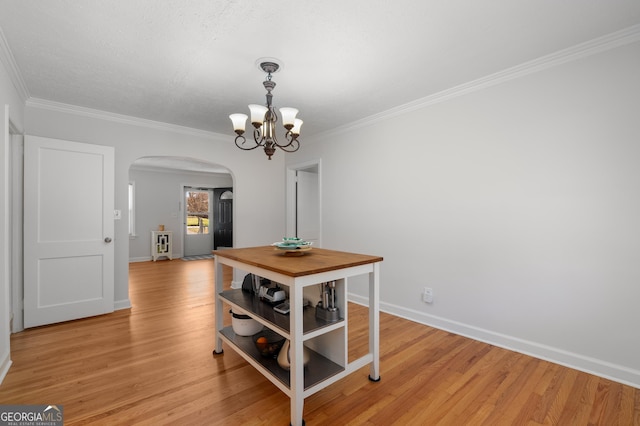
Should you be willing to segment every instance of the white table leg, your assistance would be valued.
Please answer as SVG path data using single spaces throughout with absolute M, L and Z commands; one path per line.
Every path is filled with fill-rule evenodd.
M 223 302 L 217 295 L 223 291 L 223 266 L 219 261 L 217 256 L 215 256 L 214 266 L 215 270 L 215 295 L 214 293 L 215 301 L 215 328 L 216 332 L 215 337 L 215 345 L 214 354 L 218 354 L 222 353 L 222 340 L 219 336 L 219 332 L 223 329 Z
M 301 426 L 303 423 L 303 412 L 304 400 L 303 396 L 304 386 L 303 339 L 303 304 L 302 287 L 298 288 L 294 285 L 289 288 L 290 308 L 290 335 L 291 339 L 290 344 L 290 369 L 291 407 L 291 425 L 296 426 Z
M 379 263 L 375 263 L 373 266 L 373 272 L 369 274 L 369 351 L 373 356 L 373 358 L 370 369 L 370 374 L 369 379 L 373 381 L 380 381 L 379 352 L 379 268 Z

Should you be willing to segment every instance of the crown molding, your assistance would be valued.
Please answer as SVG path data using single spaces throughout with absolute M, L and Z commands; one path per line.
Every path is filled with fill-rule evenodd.
M 30 96 L 26 85 L 22 77 L 22 75 L 9 46 L 1 27 L 0 29 L 0 60 L 7 71 L 12 82 L 23 102 L 25 102 Z
M 327 131 L 318 133 L 307 139 L 308 142 L 330 138 L 360 128 L 365 127 L 417 110 L 449 100 L 531 74 L 619 47 L 640 41 L 640 24 L 573 46 L 504 70 L 413 101 Z
M 228 141 L 228 135 L 182 126 L 120 114 L 89 108 L 37 98 L 30 97 L 26 102 L 27 107 L 37 108 L 47 110 L 66 113 L 86 117 L 93 118 L 141 127 L 151 128 L 151 129 L 210 139 L 224 141 Z

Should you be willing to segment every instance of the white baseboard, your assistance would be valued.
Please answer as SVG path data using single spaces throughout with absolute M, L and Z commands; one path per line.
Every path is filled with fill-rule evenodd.
M 147 256 L 143 257 L 130 258 L 128 263 L 144 262 L 151 261 L 154 259 L 150 256 Z M 177 255 L 173 255 L 171 260 L 181 259 L 182 257 L 183 256 Z M 168 260 L 168 257 L 163 256 L 160 260 Z
M 114 304 L 114 309 L 115 311 L 120 310 L 132 308 L 131 307 L 130 299 L 127 298 L 127 299 L 115 301 Z
M 7 374 L 12 363 L 10 356 L 10 354 L 7 350 L 7 353 L 4 354 L 3 358 L 0 363 L 0 384 L 2 383 Z
M 640 371 L 560 349 L 483 329 L 477 327 L 395 305 L 381 302 L 380 307 L 381 311 L 422 324 L 510 350 L 611 380 L 640 389 Z M 368 298 L 352 293 L 348 293 L 348 300 L 355 303 L 368 306 Z

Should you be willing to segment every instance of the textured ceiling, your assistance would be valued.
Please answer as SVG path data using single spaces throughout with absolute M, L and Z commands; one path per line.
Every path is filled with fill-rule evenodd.
M 264 103 L 263 74 L 255 65 L 256 59 L 267 56 L 281 59 L 284 69 L 275 75 L 274 105 L 298 107 L 303 120 L 302 137 L 354 121 L 639 23 L 640 1 L 636 0 L 348 0 L 299 1 L 295 0 L 250 1 L 226 0 L 0 0 L 0 26 L 31 97 L 232 135 L 228 114 L 247 111 L 247 103 Z

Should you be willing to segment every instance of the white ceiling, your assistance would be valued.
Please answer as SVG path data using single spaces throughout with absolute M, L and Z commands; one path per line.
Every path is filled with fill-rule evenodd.
M 274 105 L 298 107 L 305 123 L 300 138 L 351 122 L 628 27 L 640 23 L 640 0 L 326 0 L 318 1 L 284 0 L 260 1 L 219 0 L 0 0 L 0 26 L 31 98 L 47 100 L 232 135 L 229 113 L 246 112 L 248 103 L 264 103 L 263 74 L 254 63 L 260 57 L 276 57 L 284 63 L 284 69 L 275 75 Z

